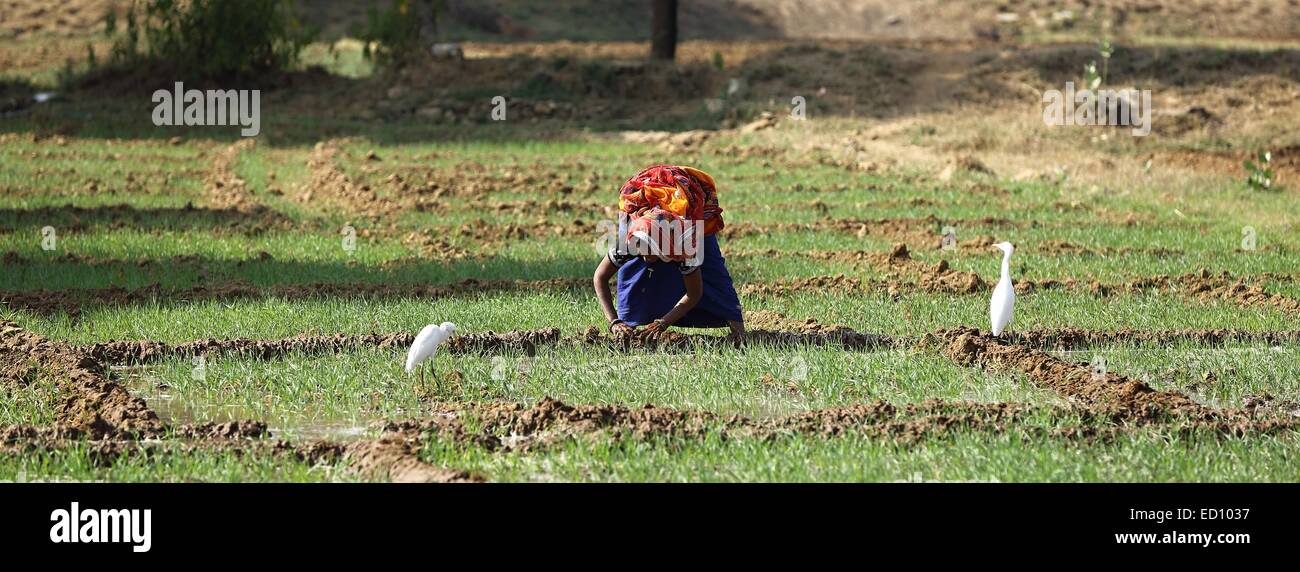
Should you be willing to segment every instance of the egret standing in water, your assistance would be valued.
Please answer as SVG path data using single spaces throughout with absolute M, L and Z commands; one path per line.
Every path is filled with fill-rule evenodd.
M 414 368 L 421 366 L 424 361 L 431 359 L 440 345 L 450 338 L 456 329 L 455 323 L 445 322 L 440 325 L 429 324 L 419 332 L 409 350 L 404 370 L 409 374 Z M 423 385 L 423 367 L 420 367 L 420 381 Z M 436 376 L 436 365 L 434 371 Z
M 993 292 L 990 304 L 990 315 L 992 332 L 995 337 L 1000 335 L 1012 319 L 1015 294 L 1010 274 L 1009 262 L 1014 249 L 1013 245 L 1007 241 L 993 245 L 1003 252 L 1000 278 Z

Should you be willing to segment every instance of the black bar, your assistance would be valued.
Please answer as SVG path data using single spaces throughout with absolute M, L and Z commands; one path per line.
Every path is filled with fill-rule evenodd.
M 1294 485 L 1226 484 L 950 484 L 800 485 L 467 485 L 85 484 L 0 484 L 5 516 L 0 521 L 0 543 L 9 554 L 154 559 L 214 553 L 221 560 L 224 545 L 263 546 L 290 556 L 310 547 L 312 553 L 295 556 L 333 558 L 348 554 L 368 555 L 378 546 L 425 546 L 431 543 L 458 551 L 475 546 L 488 550 L 501 541 L 516 546 L 626 546 L 629 542 L 657 544 L 663 550 L 707 547 L 723 534 L 781 543 L 816 543 L 816 554 L 858 550 L 868 544 L 875 555 L 924 553 L 939 559 L 973 550 L 1005 555 L 1072 555 L 1089 560 L 1105 555 L 1199 560 L 1288 553 L 1295 547 L 1297 504 Z M 52 543 L 51 513 L 76 501 L 84 518 L 86 509 L 150 509 L 151 545 L 148 553 L 134 553 L 130 544 Z M 1122 545 L 1115 540 L 1120 533 L 1249 534 L 1249 543 L 1210 545 L 1172 544 Z M 1135 510 L 1148 517 L 1175 510 L 1163 522 L 1135 516 Z

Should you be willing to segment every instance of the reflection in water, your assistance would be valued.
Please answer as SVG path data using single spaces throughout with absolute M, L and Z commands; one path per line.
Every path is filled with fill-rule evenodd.
M 162 381 L 159 375 L 160 366 L 137 365 L 133 366 L 112 366 L 111 371 L 133 395 L 145 399 L 148 405 L 167 424 L 181 424 L 255 419 L 266 420 L 272 437 L 283 439 L 326 439 L 345 440 L 377 435 L 380 418 L 322 418 L 318 416 L 309 417 L 267 418 L 266 413 L 238 404 L 221 404 L 204 400 L 199 396 L 180 395 Z

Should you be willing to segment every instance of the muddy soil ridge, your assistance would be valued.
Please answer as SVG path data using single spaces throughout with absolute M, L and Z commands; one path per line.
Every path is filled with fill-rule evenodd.
M 534 450 L 570 438 L 599 439 L 703 438 L 713 435 L 735 438 L 769 439 L 800 434 L 833 437 L 856 432 L 903 441 L 936 436 L 959 430 L 1001 430 L 1024 414 L 1042 408 L 1020 404 L 984 404 L 935 400 L 899 406 L 881 401 L 803 412 L 784 417 L 758 418 L 645 405 L 640 407 L 615 404 L 570 405 L 546 396 L 532 404 L 512 402 L 448 403 L 440 414 L 428 418 L 390 422 L 384 429 L 389 433 L 424 434 L 494 450 Z
M 1009 332 L 1003 333 L 1006 342 L 1031 348 L 1046 350 L 1074 350 L 1105 347 L 1115 345 L 1152 345 L 1167 346 L 1177 344 L 1185 344 L 1207 347 L 1219 347 L 1236 343 L 1273 346 L 1300 343 L 1300 330 L 1276 331 L 1260 331 L 1236 329 L 1193 329 L 1147 330 L 1123 329 L 1111 331 L 1102 331 L 1079 328 L 1062 328 L 1058 329 L 1041 329 Z
M 691 351 L 722 347 L 834 347 L 854 351 L 885 351 L 911 348 L 923 340 L 924 336 L 893 336 L 859 331 L 839 324 L 823 324 L 812 318 L 791 319 L 772 311 L 750 312 L 747 322 L 751 328 L 740 342 L 732 337 L 671 331 L 659 339 L 643 339 L 636 336 L 615 336 L 593 325 L 575 334 L 564 335 L 558 327 L 500 332 L 466 332 L 453 337 L 441 351 L 453 354 L 502 355 L 519 353 L 531 356 L 541 349 L 568 346 L 593 346 L 619 351 Z M 79 346 L 79 350 L 99 362 L 114 365 L 145 364 L 176 357 L 207 356 L 233 356 L 269 360 L 291 354 L 314 355 L 350 352 L 364 348 L 403 349 L 413 343 L 414 335 L 409 332 L 386 333 L 328 334 L 300 334 L 278 339 L 212 338 L 179 343 L 138 340 L 110 341 Z M 1188 344 L 1206 347 L 1220 347 L 1236 343 L 1276 346 L 1300 343 L 1300 330 L 1268 331 L 1229 329 L 1117 330 L 1113 331 L 1065 328 L 1007 332 L 1002 341 L 1031 349 L 1067 351 L 1125 344 L 1153 345 Z
M 958 364 L 985 368 L 1020 370 L 1037 385 L 1052 390 L 1085 407 L 1112 414 L 1118 419 L 1144 421 L 1171 418 L 1210 420 L 1220 416 L 1218 411 L 1201 405 L 1181 393 L 1155 390 L 1145 383 L 1110 372 L 1094 372 L 1090 365 L 1068 362 L 1044 352 L 1005 342 L 986 333 L 970 328 L 959 328 L 936 332 L 922 341 L 923 346 L 940 347 L 943 354 Z
M 117 436 L 148 436 L 160 434 L 164 428 L 156 413 L 149 408 L 143 399 L 132 396 L 125 387 L 109 379 L 103 365 L 79 349 L 26 330 L 11 321 L 0 321 L 0 358 L 4 363 L 3 383 L 28 383 L 41 374 L 55 379 L 58 393 L 56 423 L 76 429 L 93 438 Z
M 788 331 L 750 330 L 743 339 L 706 334 L 689 334 L 671 331 L 655 340 L 631 335 L 615 336 L 593 325 L 575 335 L 563 335 L 558 327 L 504 332 L 473 332 L 457 334 L 440 349 L 450 354 L 492 355 L 515 354 L 535 355 L 539 349 L 567 346 L 594 346 L 619 351 L 691 351 L 725 346 L 741 348 L 748 346 L 781 347 L 836 347 L 856 351 L 871 351 L 905 346 L 908 341 L 883 335 L 859 332 L 843 326 L 825 326 L 811 319 Z M 291 353 L 308 355 L 342 353 L 364 348 L 405 349 L 414 341 L 414 333 L 394 333 L 326 334 L 302 334 L 280 339 L 212 338 L 174 344 L 148 340 L 114 341 L 95 343 L 79 347 L 79 351 L 100 362 L 116 365 L 144 364 L 175 357 L 227 355 L 260 359 L 276 359 Z
M 439 413 L 430 417 L 389 422 L 384 431 L 418 439 L 441 439 L 494 451 L 537 451 L 571 439 L 601 441 L 628 439 L 696 439 L 714 437 L 769 440 L 802 435 L 830 438 L 858 435 L 906 446 L 965 433 L 1013 434 L 1036 439 L 1052 439 L 1073 442 L 1109 441 L 1156 424 L 1163 430 L 1183 436 L 1259 436 L 1294 431 L 1300 423 L 1296 418 L 1237 415 L 1171 418 L 1132 418 L 1116 415 L 1113 409 L 1076 405 L 1050 406 L 1015 403 L 983 403 L 934 399 L 901 405 L 880 401 L 807 411 L 779 417 L 750 417 L 645 405 L 640 407 L 615 404 L 570 405 L 547 396 L 531 404 L 512 402 L 457 402 L 444 404 Z M 1056 422 L 1043 425 L 1025 422 L 1031 418 Z
M 483 478 L 465 471 L 436 467 L 421 460 L 417 453 L 418 439 L 413 435 L 400 432 L 388 432 L 378 439 L 359 442 L 346 448 L 345 458 L 353 470 L 363 475 L 388 481 L 403 483 L 458 483 L 483 482 Z
M 162 302 L 180 303 L 197 301 L 268 298 L 307 299 L 321 297 L 430 297 L 454 296 L 487 291 L 510 292 L 525 290 L 582 290 L 590 285 L 587 278 L 557 278 L 536 280 L 486 279 L 466 278 L 456 282 L 435 284 L 411 283 L 333 282 L 257 286 L 242 281 L 166 289 L 157 284 L 130 290 L 119 287 L 49 290 L 0 291 L 0 304 L 41 313 L 66 313 L 76 318 L 84 307 Z M 804 291 L 856 294 L 886 293 L 891 297 L 917 292 L 983 296 L 992 288 L 978 273 L 954 270 L 945 258 L 933 263 L 915 259 L 906 243 L 896 243 L 886 252 L 853 252 L 824 254 L 832 259 L 850 259 L 868 264 L 875 270 L 876 276 L 827 275 L 742 283 L 737 289 L 741 295 L 757 297 L 787 296 Z M 1085 292 L 1103 298 L 1121 294 L 1168 293 L 1200 301 L 1222 301 L 1245 306 L 1268 307 L 1291 313 L 1300 313 L 1300 299 L 1264 289 L 1262 281 L 1296 281 L 1296 276 L 1267 273 L 1256 276 L 1234 276 L 1227 272 L 1213 273 L 1203 268 L 1198 272 L 1177 276 L 1160 275 L 1110 283 L 1070 278 L 1019 279 L 1014 283 L 1018 293 L 1025 294 L 1041 290 L 1063 290 Z

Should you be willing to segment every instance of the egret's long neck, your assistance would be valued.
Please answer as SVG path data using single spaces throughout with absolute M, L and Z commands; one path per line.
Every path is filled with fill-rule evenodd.
M 1009 266 L 1009 262 L 1011 255 L 1011 251 L 1005 251 L 1002 259 L 1001 266 L 1001 278 L 1006 279 L 1010 278 Z

